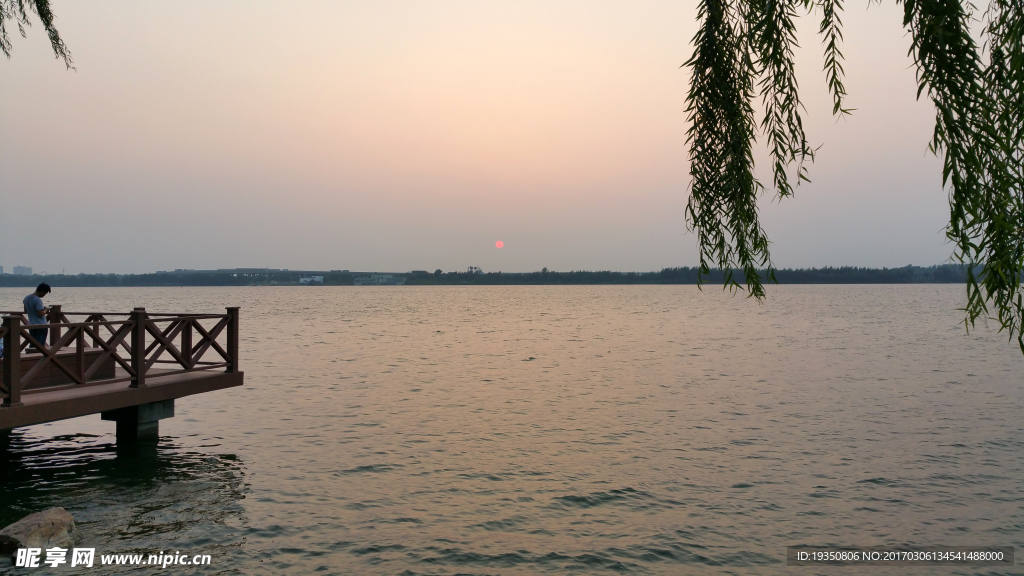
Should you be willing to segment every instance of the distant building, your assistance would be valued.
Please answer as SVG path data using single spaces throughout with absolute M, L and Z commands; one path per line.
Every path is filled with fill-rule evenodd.
M 299 282 L 300 284 L 307 285 L 318 283 L 323 284 L 324 276 L 309 276 L 307 277 L 300 277 Z
M 33 271 L 31 267 L 19 266 L 14 266 L 13 271 L 13 275 L 32 275 Z
M 368 275 L 359 275 L 354 277 L 354 285 L 358 286 L 379 285 L 404 285 L 405 280 L 405 276 L 396 276 L 392 274 L 370 274 Z

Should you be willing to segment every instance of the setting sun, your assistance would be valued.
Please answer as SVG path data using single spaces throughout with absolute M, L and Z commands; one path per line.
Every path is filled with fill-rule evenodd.
M 499 240 L 495 244 L 496 248 L 500 249 L 503 248 L 504 244 L 503 242 Z

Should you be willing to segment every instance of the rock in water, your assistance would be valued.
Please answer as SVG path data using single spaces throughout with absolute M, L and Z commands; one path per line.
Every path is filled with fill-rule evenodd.
M 76 528 L 72 515 L 59 506 L 44 511 L 32 514 L 0 530 L 0 554 L 13 555 L 18 548 L 50 548 L 55 547 L 68 548 L 74 545 L 76 534 Z

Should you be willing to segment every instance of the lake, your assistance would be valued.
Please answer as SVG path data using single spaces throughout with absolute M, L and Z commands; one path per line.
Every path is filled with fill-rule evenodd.
M 0 455 L 0 526 L 52 505 L 73 513 L 81 532 L 80 546 L 95 546 L 98 554 L 180 552 L 211 554 L 212 564 L 197 573 L 226 574 L 718 574 L 816 574 L 813 568 L 785 568 L 787 545 L 1024 545 L 1024 358 L 1015 343 L 983 324 L 967 335 L 962 324 L 963 286 L 955 285 L 773 286 L 764 304 L 722 292 L 720 287 L 664 286 L 113 288 L 56 289 L 46 300 L 67 310 L 215 312 L 240 305 L 243 387 L 177 400 L 175 417 L 161 422 L 161 439 L 156 449 L 117 452 L 113 425 L 97 415 L 16 430 Z M 0 289 L 0 308 L 18 308 L 27 289 Z M 873 574 L 930 574 L 935 568 L 870 568 Z M 938 569 L 947 574 L 1008 574 L 1016 572 L 962 567 Z M 127 567 L 87 569 L 88 574 L 125 573 Z

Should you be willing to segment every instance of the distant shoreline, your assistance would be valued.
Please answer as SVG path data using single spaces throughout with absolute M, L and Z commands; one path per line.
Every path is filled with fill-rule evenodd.
M 547 270 L 523 273 L 483 272 L 430 272 L 424 271 L 402 272 L 300 271 L 274 269 L 258 269 L 184 270 L 138 274 L 66 274 L 0 275 L 0 287 L 34 287 L 44 281 L 55 287 L 123 287 L 178 286 L 339 285 L 393 284 L 406 285 L 562 285 L 697 284 L 699 268 L 693 267 L 679 267 L 652 272 L 577 271 L 561 272 Z M 876 268 L 836 267 L 776 270 L 778 284 L 945 284 L 966 282 L 966 266 L 946 264 L 927 267 Z M 725 274 L 720 270 L 713 270 L 703 280 L 709 284 L 722 284 Z M 734 277 L 741 285 L 745 279 L 741 271 L 734 271 Z

